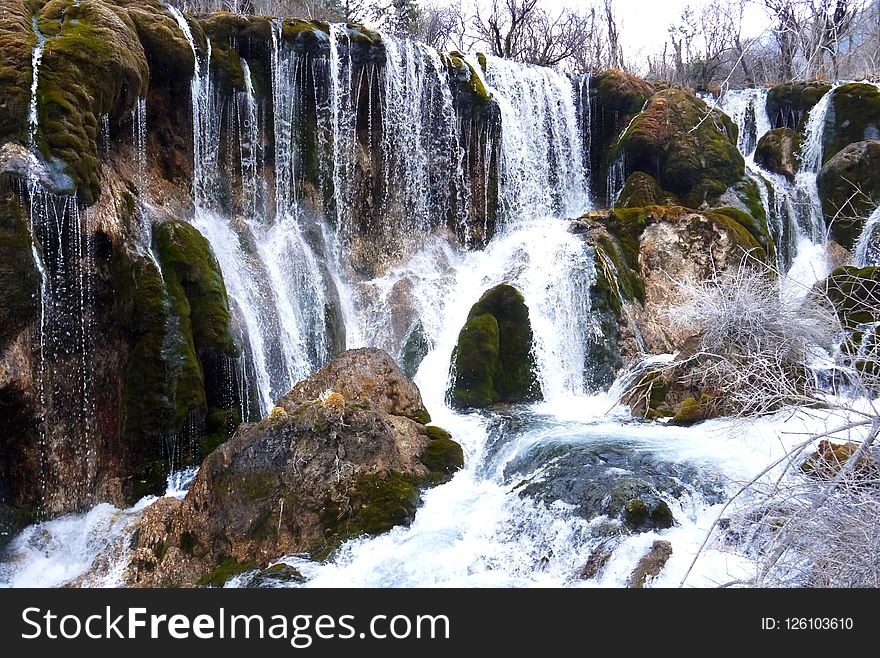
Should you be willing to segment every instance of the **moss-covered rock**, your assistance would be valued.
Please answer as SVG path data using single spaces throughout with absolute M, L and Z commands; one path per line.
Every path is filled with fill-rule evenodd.
M 31 13 L 23 0 L 6 0 L 0 19 L 0 144 L 9 141 L 26 142 L 28 127 L 28 111 L 32 78 L 31 55 L 37 40 L 31 25 Z
M 636 117 L 617 143 L 612 156 L 623 156 L 627 175 L 637 170 L 653 175 L 661 187 L 678 195 L 686 206 L 696 208 L 718 199 L 725 191 L 744 177 L 744 161 L 737 148 L 737 129 L 728 116 L 717 110 L 710 110 L 703 101 L 679 89 L 667 89 L 654 95 L 643 112 Z
M 780 174 L 793 181 L 799 167 L 797 156 L 800 150 L 802 141 L 800 133 L 791 128 L 777 128 L 768 132 L 759 140 L 755 153 L 755 161 L 769 171 Z
M 823 164 L 827 162 L 835 155 L 850 144 L 867 140 L 880 140 L 880 90 L 877 86 L 867 83 L 848 83 L 836 88 L 832 93 L 831 102 L 827 116 L 823 136 Z
M 466 323 L 460 332 L 452 363 L 454 377 L 450 397 L 451 403 L 461 408 L 486 407 L 498 402 L 522 402 L 540 399 L 541 394 L 535 373 L 532 333 L 528 310 L 521 293 L 511 286 L 502 284 L 487 291 L 471 309 Z
M 824 290 L 833 304 L 843 326 L 848 329 L 856 329 L 858 325 L 877 321 L 876 313 L 880 305 L 880 268 L 874 267 L 859 268 L 851 266 L 844 266 L 833 270 L 825 282 Z
M 802 129 L 804 123 L 809 112 L 827 92 L 831 90 L 831 85 L 827 83 L 818 81 L 806 82 L 801 81 L 777 85 L 768 90 L 767 99 L 767 113 L 773 128 L 781 128 Z
M 136 30 L 148 61 L 151 84 L 156 84 L 175 87 L 188 87 L 195 68 L 195 62 L 191 48 L 176 21 L 161 0 L 117 0 L 117 4 L 124 6 Z
M 149 79 L 149 70 L 145 54 L 133 22 L 122 7 L 100 0 L 50 0 L 39 13 L 38 26 L 47 39 L 41 67 L 37 95 L 39 118 L 38 143 L 47 160 L 57 159 L 64 163 L 73 182 L 73 189 L 84 203 L 91 204 L 100 194 L 100 163 L 97 143 L 100 116 L 107 113 L 113 120 L 128 115 L 138 98 L 146 95 Z
M 176 315 L 182 322 L 190 324 L 195 348 L 200 355 L 211 353 L 237 357 L 239 353 L 230 329 L 229 301 L 220 267 L 207 240 L 192 226 L 184 222 L 169 221 L 159 225 L 154 232 L 154 243 Z
M 745 211 L 735 208 L 720 208 L 712 211 L 713 215 L 722 215 L 733 220 L 740 226 L 746 230 L 763 251 L 767 262 L 775 262 L 775 244 L 763 212 L 757 218 Z M 746 248 L 751 248 L 747 240 L 740 243 Z
M 610 205 L 611 201 L 604 199 L 607 193 L 605 183 L 609 166 L 612 161 L 611 154 L 613 146 L 620 134 L 634 116 L 640 112 L 648 99 L 653 95 L 655 89 L 652 84 L 635 76 L 616 70 L 606 70 L 591 76 L 589 88 L 581 90 L 590 109 L 590 158 L 593 192 L 596 197 Z
M 242 573 L 253 570 L 258 566 L 254 563 L 239 562 L 232 558 L 226 558 L 210 572 L 201 577 L 197 583 L 198 586 L 221 587 L 231 578 Z
M 664 191 L 652 176 L 644 172 L 636 171 L 628 177 L 615 205 L 618 208 L 640 208 L 655 205 L 680 205 L 680 202 L 674 194 Z
M 40 308 L 40 278 L 35 266 L 30 233 L 18 196 L 5 181 L 0 180 L 0 350 L 13 338 L 37 319 Z
M 848 145 L 827 161 L 818 174 L 817 181 L 824 215 L 832 236 L 840 245 L 848 249 L 852 249 L 862 230 L 865 220 L 880 203 L 880 140 L 868 140 Z
M 422 462 L 431 472 L 430 480 L 437 483 L 447 481 L 459 470 L 464 466 L 464 455 L 460 444 L 454 441 L 449 433 L 441 428 L 434 426 L 427 426 L 426 431 L 431 440 L 426 447 L 420 458 Z

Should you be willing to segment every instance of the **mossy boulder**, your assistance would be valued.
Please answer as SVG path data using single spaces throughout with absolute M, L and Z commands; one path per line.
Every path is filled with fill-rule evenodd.
M 0 17 L 0 144 L 9 141 L 26 142 L 28 129 L 28 112 L 32 77 L 31 56 L 36 40 L 31 21 L 31 13 L 23 0 L 5 0 L 4 8 Z
M 201 355 L 212 353 L 234 357 L 238 356 L 239 352 L 231 332 L 229 302 L 221 270 L 208 242 L 192 225 L 178 221 L 168 221 L 157 226 L 154 232 L 154 244 L 175 313 L 181 322 L 190 324 L 195 349 Z
M 460 408 L 486 407 L 499 402 L 510 403 L 532 401 L 542 398 L 536 374 L 533 352 L 533 339 L 528 310 L 522 294 L 510 285 L 502 284 L 487 291 L 471 309 L 466 323 L 460 332 L 452 363 L 454 379 L 450 393 L 451 403 Z
M 674 194 L 664 191 L 652 176 L 644 172 L 636 171 L 628 177 L 615 205 L 618 208 L 638 208 L 655 205 L 678 205 L 681 203 Z
M 809 112 L 827 92 L 831 90 L 831 85 L 825 82 L 815 81 L 808 82 L 800 81 L 776 85 L 768 90 L 767 99 L 767 113 L 773 128 L 781 128 L 802 129 Z
M 260 422 L 242 426 L 235 435 L 206 458 L 184 500 L 150 507 L 138 523 L 135 556 L 127 573 L 129 584 L 147 586 L 203 583 L 217 584 L 245 568 L 262 568 L 286 555 L 308 553 L 315 559 L 323 559 L 349 538 L 382 533 L 412 521 L 420 501 L 420 488 L 447 479 L 461 463 L 460 449 L 442 429 L 427 427 L 406 415 L 408 404 L 401 404 L 401 388 L 415 387 L 381 350 L 365 349 L 342 354 L 310 380 L 304 380 L 280 401 L 275 411 Z M 364 376 L 348 367 L 355 363 L 366 364 L 369 372 Z M 389 378 L 374 379 L 379 372 L 389 372 Z
M 90 205 L 100 194 L 100 163 L 97 141 L 101 115 L 108 114 L 113 121 L 128 115 L 138 98 L 145 96 L 149 82 L 149 67 L 135 26 L 125 10 L 115 4 L 98 0 L 51 0 L 39 12 L 38 25 L 46 40 L 37 93 L 39 120 L 38 142 L 43 155 L 48 160 L 59 159 L 66 168 L 74 187 L 66 192 L 76 192 L 82 202 Z
M 832 93 L 831 102 L 827 116 L 823 136 L 823 164 L 828 162 L 831 158 L 850 144 L 867 140 L 880 140 L 880 89 L 875 85 L 867 83 L 848 83 L 836 88 Z
M 678 195 L 686 206 L 696 208 L 714 201 L 744 177 L 744 161 L 737 148 L 737 129 L 729 117 L 717 110 L 710 110 L 703 101 L 679 89 L 667 89 L 654 95 L 643 112 L 634 119 L 615 147 L 612 157 L 622 156 L 626 173 L 641 171 L 652 175 L 663 189 Z
M 816 177 L 824 215 L 832 236 L 840 245 L 848 249 L 852 249 L 862 230 L 865 220 L 880 203 L 880 140 L 868 140 L 848 145 L 832 157 L 822 168 Z
M 195 60 L 190 46 L 176 21 L 161 0 L 117 0 L 117 4 L 123 6 L 135 27 L 149 66 L 151 84 L 187 88 L 194 72 Z M 196 24 L 192 29 L 199 30 Z
M 238 90 L 244 89 L 244 74 L 241 62 L 242 57 L 248 59 L 256 57 L 263 62 L 269 61 L 272 28 L 271 23 L 272 19 L 267 17 L 237 14 L 220 11 L 200 18 L 198 22 L 205 35 L 212 43 L 211 69 L 221 89 L 228 91 L 233 89 Z
M 616 70 L 610 69 L 590 76 L 589 87 L 582 89 L 582 103 L 590 107 L 590 151 L 589 155 L 591 170 L 594 174 L 591 178 L 594 196 L 610 205 L 611 201 L 605 199 L 607 192 L 605 183 L 609 166 L 612 161 L 611 153 L 614 143 L 633 117 L 641 111 L 646 102 L 655 92 L 654 85 L 633 75 Z
M 24 329 L 36 321 L 40 310 L 40 277 L 35 265 L 30 232 L 18 196 L 5 181 L 0 180 L 0 350 Z
M 755 161 L 769 171 L 783 175 L 792 182 L 799 168 L 798 154 L 800 150 L 802 141 L 800 133 L 791 128 L 777 128 L 768 132 L 759 140 L 755 153 Z

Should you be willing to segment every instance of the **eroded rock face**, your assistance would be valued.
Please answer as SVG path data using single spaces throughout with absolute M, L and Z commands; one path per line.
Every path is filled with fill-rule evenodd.
M 535 366 L 533 354 L 533 336 L 527 307 L 521 293 L 511 286 L 502 284 L 487 291 L 471 309 L 465 325 L 461 330 L 453 359 L 454 379 L 450 393 L 451 403 L 461 408 L 486 407 L 499 402 L 520 402 L 533 401 L 541 397 L 540 387 L 535 376 Z
M 767 100 L 767 112 L 773 128 L 782 128 L 801 129 L 810 110 L 831 88 L 830 84 L 823 82 L 794 82 L 774 86 L 768 91 Z
M 138 524 L 135 552 L 126 578 L 132 586 L 222 584 L 230 575 L 265 564 L 286 554 L 307 553 L 321 558 L 347 538 L 380 533 L 411 522 L 420 499 L 419 486 L 445 480 L 462 464 L 461 448 L 445 434 L 423 424 L 429 419 L 416 386 L 406 378 L 387 353 L 370 348 L 345 352 L 292 390 L 269 415 L 256 424 L 242 426 L 233 438 L 208 456 L 183 501 L 164 500 L 148 509 Z
M 847 83 L 833 90 L 831 100 L 831 105 L 827 114 L 823 136 L 823 163 L 827 163 L 834 156 L 850 144 L 867 140 L 880 140 L 880 89 L 871 83 Z
M 712 203 L 730 187 L 744 178 L 744 161 L 736 146 L 737 128 L 727 116 L 718 110 L 712 110 L 701 100 L 679 89 L 667 89 L 653 95 L 644 110 L 636 116 L 619 140 L 611 157 L 621 157 L 627 175 L 637 171 L 645 172 L 655 177 L 661 188 L 678 195 L 687 207 L 699 208 L 706 202 Z

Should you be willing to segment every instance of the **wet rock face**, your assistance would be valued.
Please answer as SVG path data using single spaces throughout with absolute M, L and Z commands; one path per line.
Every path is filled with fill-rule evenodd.
M 794 82 L 774 86 L 768 91 L 767 100 L 767 113 L 773 128 L 779 128 L 802 129 L 808 113 L 831 88 L 830 84 L 822 82 Z
M 827 161 L 818 174 L 817 181 L 824 215 L 832 236 L 843 248 L 852 249 L 858 239 L 866 219 L 880 203 L 880 140 L 867 140 L 848 145 Z
M 638 170 L 652 175 L 663 189 L 678 195 L 687 207 L 700 208 L 705 201 L 712 202 L 744 177 L 744 161 L 736 146 L 737 128 L 727 116 L 718 110 L 710 110 L 703 101 L 677 89 L 667 89 L 652 96 L 646 107 L 632 122 L 617 143 L 612 157 L 622 157 L 627 175 Z
M 875 85 L 867 83 L 848 83 L 837 88 L 832 92 L 831 103 L 826 119 L 823 137 L 823 164 L 827 162 L 848 145 L 867 140 L 880 140 L 880 89 Z
M 460 408 L 486 407 L 499 402 L 518 402 L 533 401 L 541 397 L 540 388 L 535 375 L 532 331 L 527 307 L 521 294 L 511 286 L 502 284 L 487 291 L 471 309 L 466 323 L 460 333 L 453 359 L 454 380 L 450 394 L 451 403 Z
M 261 566 L 284 555 L 305 552 L 321 558 L 348 537 L 377 534 L 412 521 L 420 496 L 419 486 L 446 480 L 463 462 L 460 448 L 445 432 L 423 426 L 429 420 L 418 391 L 386 353 L 371 348 L 345 352 L 312 377 L 300 383 L 259 423 L 242 426 L 235 436 L 205 460 L 185 499 L 150 507 L 139 524 L 135 556 L 127 576 L 131 585 L 167 585 L 219 584 L 235 573 Z
M 780 174 L 793 181 L 799 167 L 797 156 L 801 147 L 801 136 L 796 130 L 789 128 L 778 128 L 772 130 L 763 136 L 758 142 L 755 154 L 755 161 L 769 171 Z

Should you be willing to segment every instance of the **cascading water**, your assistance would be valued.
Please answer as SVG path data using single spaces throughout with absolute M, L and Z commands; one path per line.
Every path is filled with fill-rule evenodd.
M 452 432 L 466 452 L 466 467 L 448 483 L 428 491 L 413 524 L 376 538 L 351 541 L 325 564 L 290 558 L 312 585 L 624 585 L 633 566 L 656 538 L 674 543 L 673 557 L 654 584 L 677 584 L 719 510 L 727 479 L 748 480 L 783 448 L 770 421 L 754 424 L 742 441 L 720 440 L 732 432 L 726 420 L 677 429 L 629 421 L 628 413 L 613 411 L 616 388 L 603 394 L 594 383 L 589 349 L 604 342 L 593 308 L 594 253 L 565 221 L 589 209 L 589 109 L 579 116 L 575 96 L 585 89 L 553 71 L 486 57 L 486 72 L 477 57 L 464 60 L 499 105 L 500 127 L 477 126 L 461 115 L 448 70 L 454 61 L 418 44 L 383 36 L 385 63 L 353 60 L 349 26 L 331 25 L 325 55 L 295 53 L 284 43 L 281 21 L 273 24 L 271 50 L 271 110 L 262 111 L 247 60 L 241 59 L 244 87 L 225 100 L 211 82 L 210 43 L 198 48 L 185 17 L 170 7 L 197 60 L 192 83 L 195 225 L 207 237 L 220 263 L 247 356 L 246 377 L 254 382 L 261 412 L 329 357 L 326 317 L 336 290 L 350 345 L 384 346 L 402 361 L 413 346 L 415 378 L 435 422 Z M 486 289 L 506 281 L 522 291 L 533 324 L 535 358 L 545 402 L 466 415 L 449 409 L 445 401 L 452 353 L 471 307 Z M 100 550 L 112 557 L 105 577 L 87 584 L 118 584 L 127 563 L 130 525 L 151 498 L 122 513 L 106 506 L 29 529 L 13 542 L 12 550 L 21 560 L 0 566 L 0 583 L 61 585 L 79 578 Z M 600 464 L 582 484 L 630 472 L 641 478 L 658 473 L 674 484 L 660 493 L 678 522 L 674 528 L 616 537 L 614 553 L 604 572 L 590 582 L 577 577 L 592 550 L 608 540 L 608 517 L 585 521 L 565 496 L 565 469 L 579 468 L 594 459 Z M 344 260 L 363 228 L 351 208 L 362 187 L 359 170 L 366 160 L 377 164 L 376 208 L 389 215 L 404 212 L 408 224 L 370 227 L 412 240 L 378 275 L 356 275 Z M 467 230 L 452 236 L 445 229 L 472 225 L 477 207 L 488 218 L 490 172 L 497 164 L 499 228 L 483 250 L 471 250 Z M 712 585 L 746 574 L 752 563 L 711 548 L 699 563 L 690 583 Z M 327 220 L 309 204 L 301 135 L 313 109 L 317 142 L 317 196 L 326 202 Z M 222 187 L 239 191 L 234 213 L 221 206 L 213 191 Z M 222 181 L 221 142 L 227 145 L 235 182 Z M 538 483 L 558 500 L 543 498 L 530 488 Z M 248 387 L 233 392 L 247 409 Z M 43 286 L 51 285 L 54 263 L 49 261 Z M 492 129 L 501 130 L 494 162 Z M 183 482 L 169 484 L 170 495 L 180 495 Z M 761 93 L 749 101 L 757 118 Z M 220 122 L 223 104 L 235 115 Z M 756 120 L 755 142 L 764 126 Z M 45 569 L 63 560 L 65 569 Z M 264 173 L 271 161 L 275 176 Z
M 880 266 L 880 206 L 878 206 L 866 221 L 861 233 L 854 248 L 853 261 L 857 267 Z

